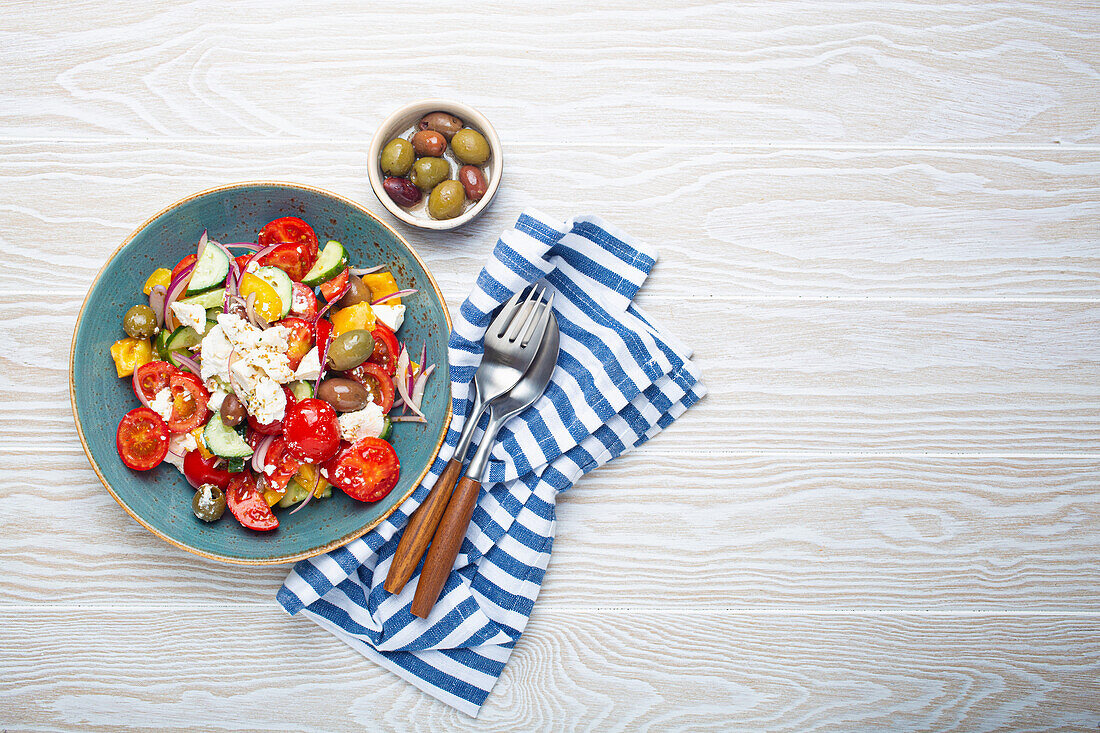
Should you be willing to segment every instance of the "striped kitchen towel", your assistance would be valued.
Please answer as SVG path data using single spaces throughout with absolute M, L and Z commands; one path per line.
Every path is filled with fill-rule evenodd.
M 546 571 L 555 532 L 555 498 L 583 475 L 659 433 L 706 393 L 688 346 L 656 325 L 631 301 L 655 263 L 656 251 L 596 217 L 583 216 L 561 224 L 529 210 L 500 237 L 472 292 L 460 308 L 449 344 L 454 415 L 444 446 L 424 482 L 388 519 L 367 535 L 323 556 L 299 562 L 278 593 L 278 601 L 291 614 L 301 612 L 358 651 L 429 694 L 476 717 L 526 625 Z M 492 454 L 479 502 L 453 571 L 428 620 L 414 617 L 409 610 L 419 575 L 415 573 L 399 596 L 391 596 L 382 587 L 402 530 L 450 458 L 471 404 L 471 380 L 482 356 L 481 342 L 494 310 L 522 287 L 542 279 L 555 291 L 554 306 L 561 333 L 561 351 L 551 383 L 538 402 L 504 426 Z M 476 445 L 486 417 L 473 436 Z

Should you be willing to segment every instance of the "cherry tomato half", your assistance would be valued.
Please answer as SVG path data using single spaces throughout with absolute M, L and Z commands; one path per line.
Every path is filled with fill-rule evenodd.
M 399 347 L 396 335 L 389 327 L 380 322 L 376 322 L 376 327 L 372 332 L 375 344 L 374 351 L 367 361 L 380 365 L 391 377 L 396 373 L 397 359 Z
M 380 406 L 383 413 L 388 413 L 392 409 L 395 397 L 393 380 L 382 366 L 370 362 L 366 362 L 346 372 L 347 376 L 358 382 L 366 388 L 370 394 L 372 401 Z
M 220 460 L 216 457 L 204 458 L 198 450 L 192 450 L 186 454 L 183 463 L 183 469 L 185 477 L 192 486 L 197 488 L 203 484 L 214 484 L 225 491 L 233 475 L 229 471 L 218 468 L 214 465 Z
M 168 451 L 168 430 L 162 418 L 149 408 L 139 407 L 128 412 L 119 423 L 116 435 L 116 446 L 120 457 L 125 465 L 134 470 L 150 470 L 162 462 Z
M 253 252 L 248 252 L 244 254 L 239 255 L 234 258 L 239 270 L 242 275 L 245 272 L 250 260 L 255 253 Z
M 331 302 L 335 299 L 338 299 L 347 290 L 349 279 L 349 269 L 345 268 L 342 272 L 333 278 L 327 281 L 320 286 L 321 294 L 327 302 Z
M 176 433 L 187 433 L 205 423 L 209 415 L 208 404 L 209 394 L 200 379 L 190 372 L 177 371 L 169 377 L 169 385 L 173 398 L 172 412 L 167 424 L 169 431 Z
M 316 318 L 318 310 L 318 303 L 315 295 L 312 289 L 298 281 L 292 284 L 292 303 L 290 314 L 304 319 L 310 321 Z
M 284 434 L 288 452 L 303 462 L 316 463 L 324 461 L 336 454 L 340 445 L 340 430 L 336 412 L 330 404 L 322 400 L 314 398 L 306 398 L 297 403 L 289 410 L 284 420 Z
M 314 336 L 314 341 L 318 348 L 319 352 L 324 351 L 324 344 L 329 341 L 333 328 L 331 322 L 326 319 L 322 318 L 314 322 L 313 326 Z
M 195 254 L 189 254 L 182 259 L 173 269 L 171 275 L 171 280 L 175 280 L 178 275 L 188 266 L 194 264 L 197 258 Z
M 285 327 L 289 330 L 287 355 L 289 360 L 289 365 L 292 370 L 297 369 L 305 355 L 311 350 L 313 342 L 313 333 L 312 324 L 299 318 L 289 317 L 277 322 L 277 325 Z
M 285 489 L 290 479 L 298 472 L 302 462 L 289 453 L 287 449 L 287 442 L 283 435 L 275 438 L 269 446 L 264 458 L 265 475 L 267 483 L 272 487 L 278 489 Z M 266 472 L 268 467 L 272 467 L 271 473 Z
M 385 440 L 367 437 L 362 439 L 339 453 L 325 464 L 328 480 L 356 500 L 367 502 L 377 501 L 386 496 L 397 483 L 400 473 L 400 467 L 397 455 L 392 446 Z
M 270 222 L 263 227 L 258 236 L 258 242 L 261 247 L 266 247 L 272 244 L 281 243 L 302 243 L 308 246 L 311 258 L 315 260 L 318 253 L 318 240 L 314 231 L 308 223 L 298 217 L 281 217 Z
M 277 528 L 279 523 L 263 496 L 257 489 L 256 479 L 251 472 L 246 470 L 233 476 L 226 492 L 227 505 L 233 515 L 244 527 L 258 531 L 269 531 Z
M 316 261 L 316 248 L 311 249 L 308 243 L 283 243 L 260 259 L 260 265 L 277 267 L 287 273 L 292 281 L 299 282 L 308 274 Z
M 169 380 L 172 375 L 180 371 L 166 361 L 150 361 L 137 369 L 133 383 L 136 396 L 144 402 L 151 402 L 162 389 L 169 387 Z

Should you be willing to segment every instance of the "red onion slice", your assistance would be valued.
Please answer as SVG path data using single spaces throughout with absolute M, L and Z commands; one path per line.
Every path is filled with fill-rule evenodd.
M 433 364 L 426 369 L 421 371 L 418 375 L 415 381 L 411 396 L 413 405 L 419 409 L 421 406 L 424 393 L 428 379 L 435 370 L 435 365 Z
M 138 374 L 139 368 L 135 369 L 132 378 L 133 391 L 143 406 L 152 410 L 150 402 L 143 394 L 143 391 L 139 388 L 138 379 Z
M 323 379 L 326 371 L 327 354 L 332 340 L 330 331 L 328 338 L 326 338 L 324 344 L 319 347 L 319 372 L 314 384 L 314 394 L 316 394 Z
M 318 469 L 314 484 L 305 498 L 297 507 L 289 513 L 293 514 L 308 504 L 315 494 L 320 482 L 320 474 Z
M 156 315 L 158 328 L 164 325 L 164 303 L 167 290 L 165 286 L 161 285 L 156 285 L 151 290 L 149 296 L 149 305 Z
M 385 265 L 380 265 L 368 268 L 353 268 L 349 270 L 350 274 L 360 276 L 375 273 L 385 268 Z
M 329 301 L 326 304 L 318 313 L 314 320 L 315 323 L 325 316 L 326 313 L 339 301 L 344 297 L 350 288 L 350 284 L 347 285 Z
M 392 423 L 419 423 L 426 424 L 427 422 L 426 418 L 420 417 L 413 415 L 407 415 L 403 416 L 394 416 L 389 418 Z
M 274 441 L 276 436 L 270 435 L 264 437 L 257 446 L 251 460 L 251 466 L 256 472 L 266 476 L 264 470 L 266 455 L 270 446 Z
M 250 258 L 247 264 L 251 264 L 254 260 L 258 265 L 260 259 L 282 244 L 287 244 L 290 242 L 278 242 L 269 245 L 255 252 Z
M 167 289 L 162 314 L 164 323 L 174 330 L 175 326 L 171 325 L 176 321 L 170 310 L 171 304 L 178 298 L 181 293 L 185 292 L 195 265 L 196 264 L 192 263 L 183 269 L 172 281 Z
M 204 230 L 199 240 L 196 252 L 196 262 L 201 259 L 208 242 L 208 231 Z
M 407 349 L 402 348 L 398 361 L 395 380 L 395 384 L 405 404 L 413 413 L 422 418 L 426 419 L 417 406 L 413 404 L 409 390 L 408 379 L 409 359 Z
M 262 330 L 268 328 L 270 324 L 265 320 L 256 312 L 255 308 L 256 292 L 248 294 L 245 304 L 246 314 L 250 323 L 254 326 Z
M 226 244 L 223 246 L 227 248 L 231 247 L 247 249 L 253 252 L 259 251 L 261 248 L 258 244 L 249 242 L 237 242 L 233 243 Z
M 418 289 L 404 289 L 387 295 L 370 302 L 372 306 L 384 303 L 384 302 L 393 298 L 398 298 L 410 296 L 418 292 Z
M 178 354 L 175 357 L 181 367 L 185 368 L 201 378 L 201 370 L 198 363 L 192 358 Z

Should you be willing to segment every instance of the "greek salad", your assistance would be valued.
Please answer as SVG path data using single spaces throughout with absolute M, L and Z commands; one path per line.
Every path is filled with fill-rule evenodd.
M 226 508 L 245 528 L 270 532 L 280 525 L 274 510 L 291 508 L 291 515 L 312 501 L 330 497 L 334 486 L 358 501 L 375 502 L 386 496 L 398 482 L 401 464 L 389 440 L 396 422 L 427 422 L 421 407 L 425 387 L 434 370 L 422 346 L 416 361 L 398 335 L 407 309 L 402 301 L 418 291 L 400 288 L 388 267 L 349 268 L 347 249 L 337 240 L 320 247 L 314 228 L 298 217 L 282 217 L 264 225 L 255 242 L 219 243 L 202 234 L 196 250 L 170 269 L 158 268 L 144 283 L 146 301 L 129 308 L 122 320 L 126 335 L 109 349 L 119 378 L 129 377 L 140 405 L 123 416 L 116 433 L 117 451 L 124 464 L 135 471 L 151 470 L 165 461 L 176 467 L 193 487 L 192 508 L 196 518 L 210 523 L 221 518 Z

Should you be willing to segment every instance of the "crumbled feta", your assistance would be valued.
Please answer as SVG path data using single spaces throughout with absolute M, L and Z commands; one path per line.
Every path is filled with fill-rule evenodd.
M 255 387 L 246 397 L 247 409 L 259 422 L 265 424 L 281 420 L 285 416 L 286 402 L 286 397 L 280 384 L 269 378 L 263 376 L 257 383 Z
M 194 436 L 189 433 L 172 433 L 169 442 L 168 451 L 164 461 L 175 466 L 182 474 L 183 468 L 184 456 L 189 452 L 198 448 L 198 444 Z
M 177 320 L 183 325 L 192 327 L 200 335 L 204 333 L 206 328 L 206 310 L 200 305 L 176 301 L 171 304 L 171 309 Z
M 271 477 L 275 471 L 275 466 L 270 464 L 264 464 L 264 473 Z
M 150 402 L 150 406 L 152 410 L 162 417 L 163 420 L 167 422 L 171 417 L 173 406 L 173 399 L 171 390 L 166 387 L 160 390 Z
M 214 386 L 210 383 L 216 378 L 227 384 L 229 380 L 228 367 L 228 362 L 233 350 L 233 345 L 227 338 L 221 325 L 219 324 L 212 327 L 203 339 L 201 345 L 202 358 L 201 363 L 201 377 L 210 386 Z
M 247 273 L 254 273 L 259 269 L 259 265 L 256 259 L 251 259 L 246 266 L 245 271 Z
M 311 305 L 315 306 L 316 301 L 310 302 L 310 297 L 311 291 L 307 288 L 301 288 L 295 287 L 292 291 L 292 300 L 291 311 L 296 314 L 305 314 L 310 311 Z
M 320 367 L 318 349 L 314 346 L 302 359 L 293 375 L 295 380 L 299 380 L 312 381 L 317 379 L 320 374 Z
M 372 310 L 376 318 L 395 332 L 398 331 L 403 323 L 406 310 L 406 306 L 402 305 L 374 305 Z
M 369 403 L 364 409 L 339 415 L 338 420 L 342 439 L 354 443 L 366 437 L 378 437 L 382 433 L 384 426 L 384 416 L 380 406 L 374 403 Z
M 219 388 L 215 387 L 211 392 L 208 402 L 208 406 L 211 411 L 219 411 L 224 399 L 228 396 L 228 392 Z

